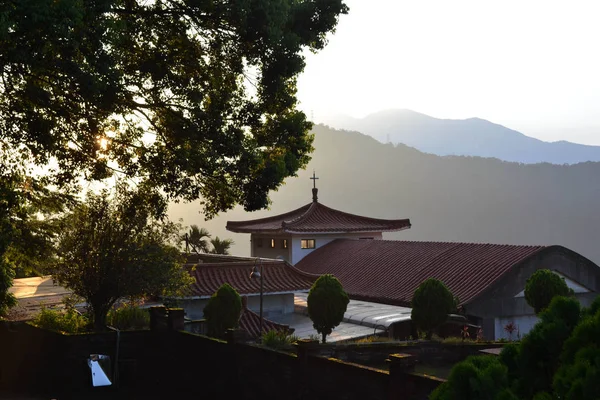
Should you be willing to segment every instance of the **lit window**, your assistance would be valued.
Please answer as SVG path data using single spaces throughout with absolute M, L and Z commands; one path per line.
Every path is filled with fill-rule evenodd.
M 271 239 L 270 247 L 273 248 L 275 248 L 275 239 Z
M 313 239 L 302 239 L 301 242 L 301 248 L 304 249 L 314 249 L 315 247 L 315 240 Z
M 288 243 L 287 239 L 283 239 L 282 242 L 282 247 L 283 249 L 287 249 L 288 247 Z
M 257 248 L 261 248 L 262 246 L 262 240 L 261 238 L 257 238 L 256 241 L 256 246 Z

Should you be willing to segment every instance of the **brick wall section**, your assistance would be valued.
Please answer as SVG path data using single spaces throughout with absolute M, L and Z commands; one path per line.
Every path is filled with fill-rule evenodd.
M 391 372 L 374 369 L 314 354 L 314 344 L 307 349 L 298 348 L 298 354 L 285 353 L 246 344 L 236 343 L 233 339 L 229 343 L 189 333 L 170 330 L 122 332 L 120 336 L 118 372 L 119 376 L 118 387 L 92 388 L 87 359 L 93 353 L 106 354 L 115 359 L 117 334 L 113 332 L 78 335 L 63 335 L 22 324 L 0 323 L 0 391 L 9 390 L 59 398 L 67 398 L 75 396 L 106 398 L 183 398 L 189 396 L 208 398 L 262 399 L 282 398 L 319 400 L 336 398 L 349 400 L 390 399 L 424 400 L 442 381 L 412 374 L 407 370 L 390 368 Z

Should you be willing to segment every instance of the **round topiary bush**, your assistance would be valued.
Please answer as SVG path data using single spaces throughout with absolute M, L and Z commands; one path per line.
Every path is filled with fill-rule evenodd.
M 204 315 L 207 325 L 208 335 L 215 337 L 223 337 L 227 329 L 237 328 L 242 308 L 242 302 L 241 298 L 235 289 L 225 282 L 211 297 L 204 309 Z
M 349 298 L 338 279 L 330 274 L 326 274 L 317 279 L 310 290 L 308 295 L 307 302 L 308 313 L 313 323 L 314 328 L 322 335 L 322 342 L 326 343 L 326 336 L 330 334 L 335 327 L 339 325 L 343 318 L 349 302 Z
M 567 296 L 574 293 L 571 289 L 569 289 L 564 279 L 558 275 L 547 269 L 541 269 L 532 274 L 530 278 L 527 280 L 525 290 L 525 298 L 527 302 L 534 310 L 536 314 L 538 314 L 548 307 L 553 298 L 557 296 Z
M 456 309 L 456 301 L 449 289 L 440 280 L 429 278 L 422 283 L 414 293 L 411 305 L 412 305 L 411 319 L 417 330 L 426 333 L 427 339 L 431 339 L 434 330 L 447 321 L 448 315 Z

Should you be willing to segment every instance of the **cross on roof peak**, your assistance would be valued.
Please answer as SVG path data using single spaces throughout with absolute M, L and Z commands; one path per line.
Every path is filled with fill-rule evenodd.
M 317 202 L 318 199 L 317 194 L 318 190 L 316 187 L 316 180 L 320 178 L 316 177 L 315 171 L 313 169 L 313 176 L 308 179 L 314 180 L 313 181 L 313 190 L 312 188 L 313 196 L 313 202 Z
M 313 181 L 313 188 L 316 188 L 316 180 L 320 179 L 315 175 L 315 171 L 313 169 L 313 176 L 308 179 L 314 180 Z

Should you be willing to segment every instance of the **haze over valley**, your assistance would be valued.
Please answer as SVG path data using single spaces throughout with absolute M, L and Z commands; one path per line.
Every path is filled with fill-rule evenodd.
M 340 210 L 367 216 L 383 218 L 411 218 L 412 229 L 384 235 L 386 239 L 485 242 L 505 244 L 561 244 L 600 264 L 598 199 L 600 199 L 600 163 L 587 162 L 574 165 L 522 164 L 487 158 L 458 156 L 441 156 L 426 154 L 405 145 L 384 144 L 367 135 L 356 132 L 337 130 L 318 124 L 313 129 L 315 137 L 313 158 L 306 170 L 299 171 L 298 177 L 289 179 L 281 189 L 270 196 L 273 202 L 270 210 L 248 213 L 240 207 L 206 222 L 198 212 L 199 204 L 176 204 L 171 207 L 170 214 L 173 218 L 184 218 L 185 224 L 197 224 L 208 229 L 214 236 L 231 237 L 236 242 L 232 249 L 232 254 L 249 255 L 249 235 L 232 233 L 225 230 L 226 221 L 252 219 L 289 211 L 310 202 L 312 182 L 308 179 L 314 169 L 318 177 L 319 201 Z

